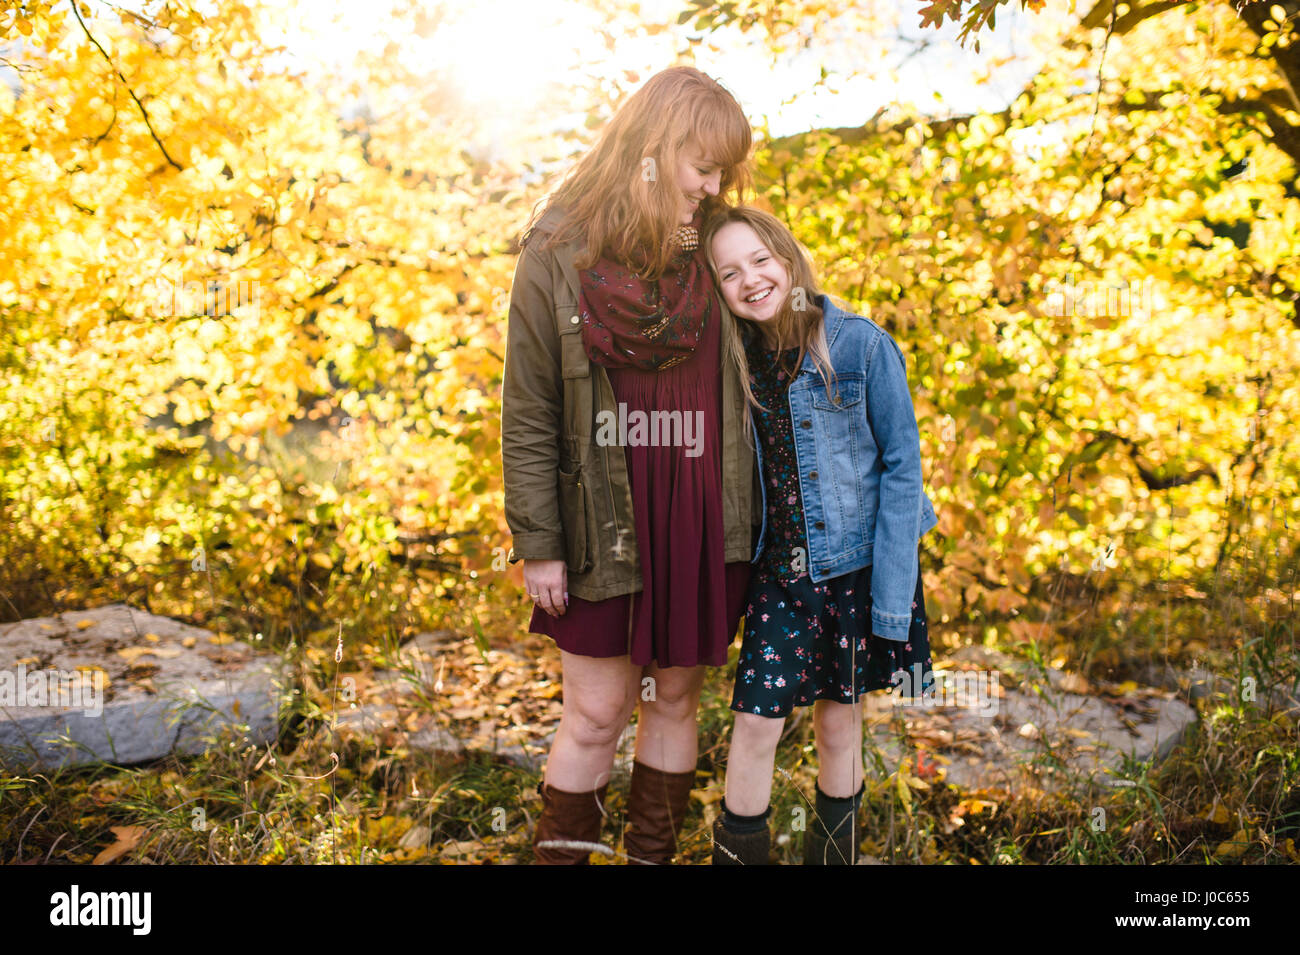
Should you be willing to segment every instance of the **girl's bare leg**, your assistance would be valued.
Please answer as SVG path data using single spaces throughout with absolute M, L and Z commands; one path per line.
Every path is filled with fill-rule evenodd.
M 862 784 L 864 770 L 862 754 L 862 712 L 860 703 L 850 704 L 818 699 L 814 705 L 814 729 L 819 765 L 818 785 L 827 796 L 841 798 L 855 795 Z
M 725 804 L 736 815 L 749 816 L 761 814 L 768 808 L 771 795 L 775 756 L 785 720 L 746 713 L 736 713 L 726 771 Z

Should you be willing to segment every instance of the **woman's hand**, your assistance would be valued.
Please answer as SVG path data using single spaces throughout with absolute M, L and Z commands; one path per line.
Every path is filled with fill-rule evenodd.
M 567 583 L 567 570 L 564 560 L 524 560 L 523 574 L 527 592 L 538 606 L 553 617 L 562 616 L 566 611 L 568 602 Z

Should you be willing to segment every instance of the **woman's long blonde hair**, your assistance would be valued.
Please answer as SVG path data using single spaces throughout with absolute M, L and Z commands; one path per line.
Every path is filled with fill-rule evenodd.
M 832 394 L 835 378 L 825 334 L 823 312 L 816 299 L 824 292 L 819 288 L 811 257 L 806 249 L 776 216 L 752 206 L 741 205 L 718 210 L 706 218 L 700 237 L 721 296 L 721 284 L 712 248 L 712 239 L 725 225 L 739 222 L 752 228 L 764 246 L 786 269 L 790 278 L 790 293 L 769 322 L 773 328 L 779 351 L 798 346 L 796 370 L 802 366 L 805 356 L 811 353 L 815 367 L 821 374 L 829 399 L 834 401 Z M 747 363 L 738 318 L 732 325 L 726 343 L 727 355 L 740 366 L 746 409 L 746 430 L 748 434 L 751 407 L 763 407 L 756 399 L 750 386 Z
M 711 77 L 692 67 L 678 66 L 656 73 L 619 108 L 594 145 L 534 211 L 520 244 L 526 243 L 539 219 L 553 206 L 566 210 L 565 222 L 542 242 L 542 248 L 583 235 L 587 244 L 574 263 L 579 268 L 589 268 L 607 247 L 617 259 L 638 269 L 644 279 L 657 279 L 666 269 L 674 251 L 669 241 L 676 232 L 684 199 L 675 175 L 682 152 L 693 145 L 722 167 L 719 196 L 708 196 L 700 203 L 704 218 L 727 204 L 724 198 L 732 190 L 742 203 L 752 183 L 748 159 L 752 143 L 751 127 L 735 97 Z

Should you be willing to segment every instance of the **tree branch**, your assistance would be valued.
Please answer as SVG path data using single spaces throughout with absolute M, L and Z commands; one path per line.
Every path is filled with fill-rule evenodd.
M 171 156 L 153 128 L 148 114 L 143 104 L 136 95 L 125 77 L 115 65 L 107 52 L 91 33 L 81 16 L 75 0 L 69 0 L 70 5 L 78 21 L 90 42 L 96 47 L 114 72 L 121 81 L 138 108 L 151 137 L 157 145 L 169 164 L 179 171 L 184 171 L 184 167 Z

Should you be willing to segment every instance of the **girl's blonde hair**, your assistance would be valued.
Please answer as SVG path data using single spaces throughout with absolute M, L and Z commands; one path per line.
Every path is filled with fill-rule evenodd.
M 589 268 L 607 247 L 617 259 L 638 269 L 643 278 L 656 279 L 664 274 L 674 250 L 669 241 L 678 229 L 684 198 L 675 178 L 680 156 L 689 147 L 697 148 L 723 169 L 718 197 L 708 196 L 700 203 L 705 217 L 726 204 L 723 197 L 733 190 L 741 202 L 752 183 L 748 160 L 752 139 L 750 125 L 735 97 L 711 77 L 692 67 L 678 66 L 656 73 L 619 108 L 590 149 L 532 215 L 520 244 L 526 243 L 536 223 L 552 205 L 567 211 L 565 222 L 542 243 L 542 248 L 583 235 L 587 245 L 575 260 L 577 268 Z
M 709 263 L 720 290 L 721 284 L 711 240 L 727 224 L 738 223 L 750 226 L 767 249 L 785 268 L 790 278 L 790 293 L 769 322 L 774 329 L 779 351 L 798 346 L 796 373 L 809 353 L 824 382 L 829 400 L 835 401 L 832 390 L 836 380 L 825 335 L 823 312 L 816 299 L 823 293 L 818 284 L 811 258 L 806 249 L 780 220 L 768 212 L 751 206 L 741 205 L 716 211 L 705 222 L 700 234 Z M 737 318 L 726 337 L 725 346 L 729 358 L 738 363 L 741 370 L 741 381 L 746 400 L 746 432 L 750 431 L 750 407 L 764 407 L 756 400 L 749 382 L 748 367 Z

